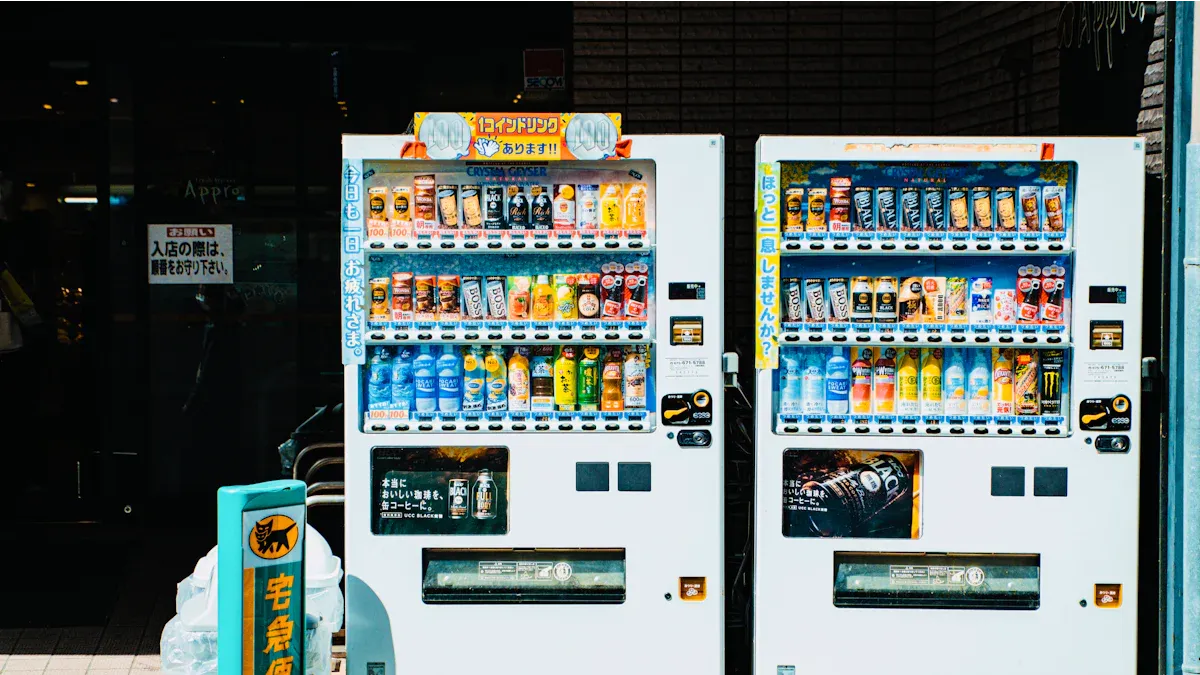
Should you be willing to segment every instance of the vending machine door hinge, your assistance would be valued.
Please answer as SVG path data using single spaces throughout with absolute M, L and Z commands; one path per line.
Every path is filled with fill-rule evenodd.
M 1143 392 L 1149 392 L 1156 391 L 1157 387 L 1157 382 L 1160 376 L 1158 360 L 1156 357 L 1144 357 L 1141 362 L 1141 388 Z

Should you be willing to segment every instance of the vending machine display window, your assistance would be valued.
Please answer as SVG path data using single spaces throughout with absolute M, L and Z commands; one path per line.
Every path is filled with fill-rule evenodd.
M 928 609 L 1037 610 L 1040 604 L 1040 554 L 977 554 L 834 552 L 834 606 L 841 607 Z
M 471 604 L 619 604 L 625 601 L 625 550 L 616 549 L 423 549 L 423 565 L 422 600 L 428 604 L 454 603 Z
M 879 451 L 793 448 L 783 451 L 783 536 L 788 537 L 806 537 L 919 538 L 921 523 L 920 492 L 921 451 Z
M 505 447 L 376 447 L 371 450 L 372 485 L 376 486 L 372 499 L 372 532 L 377 535 L 423 535 L 427 534 L 488 535 L 505 534 L 509 528 L 509 450 Z

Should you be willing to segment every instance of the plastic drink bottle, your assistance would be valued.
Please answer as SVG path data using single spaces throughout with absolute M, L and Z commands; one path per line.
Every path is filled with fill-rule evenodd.
M 895 349 L 891 348 L 884 348 L 875 362 L 874 373 L 874 394 L 873 399 L 875 414 L 895 414 L 896 374 Z
M 391 398 L 392 408 L 396 410 L 409 411 L 413 409 L 414 387 L 414 348 L 410 346 L 401 346 L 392 360 L 391 387 Z
M 384 347 L 376 347 L 371 357 L 369 365 L 367 396 L 367 406 L 369 410 L 388 410 L 391 406 L 391 361 L 388 349 Z
M 484 360 L 484 366 L 486 373 L 486 411 L 503 411 L 508 409 L 508 383 L 507 364 L 504 352 L 504 347 L 495 345 L 488 348 Z
M 530 410 L 536 412 L 546 412 L 554 410 L 554 359 L 552 350 L 548 347 L 535 347 L 530 365 L 531 373 L 531 401 Z
M 532 291 L 532 303 L 531 320 L 536 321 L 551 321 L 554 315 L 555 301 L 554 287 L 551 285 L 549 275 L 538 275 Z
M 992 410 L 994 415 L 1010 415 L 1014 414 L 1013 389 L 1013 361 L 1011 349 L 995 348 L 993 354 L 992 381 L 993 381 Z
M 918 373 L 919 350 L 915 348 L 903 349 L 897 369 L 897 414 L 904 415 L 916 415 L 920 413 Z
M 829 360 L 826 365 L 825 381 L 826 385 L 826 404 L 828 413 L 832 415 L 846 415 L 849 411 L 849 397 L 851 384 L 850 377 L 850 364 L 845 355 L 847 349 L 843 347 L 835 347 Z
M 921 415 L 940 416 L 944 411 L 944 393 L 943 370 L 944 351 L 940 348 L 930 348 L 923 351 L 921 356 L 920 387 Z
M 870 348 L 862 348 L 859 353 L 859 357 L 855 359 L 850 368 L 851 380 L 850 405 L 853 414 L 870 414 L 872 409 L 872 397 L 871 393 L 873 379 L 872 352 Z
M 946 415 L 965 415 L 967 411 L 966 392 L 966 381 L 962 349 L 947 349 L 945 353 L 945 365 L 943 372 L 942 388 Z
M 576 350 L 575 346 L 565 345 L 559 348 L 558 355 L 554 363 L 554 399 L 555 407 L 561 411 L 574 411 L 577 401 L 577 375 Z
M 515 347 L 508 362 L 508 408 L 512 411 L 528 411 L 530 407 L 530 365 L 525 353 L 527 348 L 521 347 Z
M 624 399 L 624 406 L 627 410 L 642 409 L 646 408 L 646 390 L 647 378 L 646 363 L 641 347 L 633 347 L 626 353 L 624 371 L 625 384 Z
M 599 406 L 599 366 L 600 348 L 595 346 L 585 346 L 582 351 L 582 355 L 578 363 L 578 403 L 581 411 L 597 411 Z
M 607 412 L 616 412 L 624 409 L 622 388 L 623 380 L 623 356 L 619 348 L 609 348 L 604 360 L 602 372 L 601 410 Z
M 804 414 L 824 414 L 826 409 L 825 398 L 825 368 L 822 349 L 809 349 L 805 359 L 802 375 L 802 410 Z
M 780 413 L 788 416 L 803 413 L 802 400 L 803 396 L 802 392 L 803 372 L 799 351 L 791 348 L 786 348 L 780 350 L 780 380 L 779 384 L 780 392 Z
M 422 346 L 413 363 L 415 399 L 415 409 L 419 412 L 433 412 L 437 410 L 439 393 L 438 386 L 437 363 L 428 346 Z
M 989 349 L 972 349 L 972 355 L 971 368 L 967 377 L 967 409 L 969 415 L 987 415 L 991 412 L 990 407 L 991 366 L 989 356 Z
M 485 391 L 486 375 L 484 365 L 484 352 L 481 346 L 472 345 L 464 349 L 462 364 L 462 411 L 483 411 L 486 395 Z

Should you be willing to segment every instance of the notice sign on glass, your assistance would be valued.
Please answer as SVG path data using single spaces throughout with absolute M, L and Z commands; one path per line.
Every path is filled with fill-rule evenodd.
M 150 284 L 233 284 L 233 243 L 232 224 L 211 225 L 148 225 L 147 247 L 148 257 L 148 278 Z
M 372 479 L 375 486 L 372 502 L 372 533 L 379 535 L 449 534 L 462 535 L 494 535 L 508 533 L 508 449 L 503 447 L 442 447 L 373 448 L 371 457 Z

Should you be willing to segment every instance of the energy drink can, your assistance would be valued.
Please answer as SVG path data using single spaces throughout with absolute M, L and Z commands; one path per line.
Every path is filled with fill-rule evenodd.
M 876 189 L 877 201 L 877 226 L 879 231 L 892 234 L 898 230 L 898 218 L 896 198 L 896 191 L 894 187 L 880 187 Z
M 621 263 L 611 262 L 601 266 L 600 293 L 601 317 L 605 320 L 620 320 L 624 314 L 624 267 Z
M 392 301 L 391 305 L 392 321 L 399 322 L 412 320 L 414 315 L 413 306 L 413 272 L 394 271 L 391 276 L 391 291 Z
M 576 204 L 575 199 L 576 195 L 574 185 L 568 184 L 555 184 L 554 189 L 554 197 L 552 203 L 553 212 L 552 221 L 555 230 L 570 231 L 576 229 Z
M 897 279 L 893 277 L 879 277 L 875 283 L 875 296 L 874 319 L 875 323 L 896 323 L 898 319 L 897 286 Z
M 387 220 L 387 201 L 388 189 L 385 187 L 372 187 L 368 189 L 368 218 L 381 221 Z
M 1021 232 L 1040 232 L 1042 228 L 1040 215 L 1041 207 L 1041 189 L 1037 186 L 1022 186 L 1019 190 L 1022 217 L 1019 228 Z
M 947 279 L 943 277 L 923 277 L 923 283 L 924 293 L 923 310 L 924 308 L 923 319 L 925 323 L 941 324 L 946 322 Z
M 1017 225 L 1018 215 L 1016 203 L 1016 187 L 998 187 L 996 191 L 995 209 L 996 215 L 997 233 L 1004 235 L 1015 235 L 1017 231 Z
M 646 318 L 646 299 L 648 288 L 648 277 L 642 264 L 632 264 L 627 267 L 624 281 L 625 291 L 624 314 L 630 320 L 642 320 Z M 631 273 L 630 268 L 636 270 Z
M 870 187 L 854 187 L 853 192 L 854 221 L 853 226 L 854 232 L 872 232 L 876 230 L 875 198 L 874 189 Z
M 1016 414 L 1020 416 L 1040 415 L 1038 351 L 1034 349 L 1017 349 L 1015 354 L 1014 375 L 1014 402 Z
M 595 231 L 599 229 L 600 217 L 600 186 L 595 184 L 581 184 L 576 186 L 576 202 L 577 226 L 579 230 Z
M 508 301 L 508 320 L 513 321 L 525 321 L 529 320 L 530 296 L 532 281 L 529 276 L 512 276 L 507 279 L 508 287 L 507 297 Z
M 874 289 L 871 277 L 867 276 L 853 277 L 851 292 L 852 297 L 851 308 L 851 321 L 855 323 L 872 323 L 874 319 Z
M 992 232 L 995 228 L 992 200 L 992 192 L 990 187 L 982 186 L 972 188 L 972 210 L 974 217 L 972 230 L 976 232 Z
M 600 314 L 600 300 L 599 295 L 600 275 L 596 273 L 583 273 L 578 275 L 578 285 L 577 302 L 579 319 L 596 321 Z
M 829 229 L 831 233 L 847 233 L 851 231 L 851 179 L 847 177 L 832 177 L 830 185 L 829 201 L 830 205 L 829 216 Z
M 920 323 L 923 317 L 924 287 L 921 277 L 909 277 L 904 279 L 900 286 L 899 293 L 899 322 L 904 324 L 911 323 Z
M 548 187 L 544 185 L 535 185 L 530 187 L 530 228 L 539 231 L 553 230 L 553 215 L 552 198 Z
M 946 279 L 946 323 L 951 324 L 965 324 L 969 322 L 967 303 L 967 278 L 952 277 Z
M 803 216 L 804 188 L 794 183 L 788 186 L 784 191 L 785 209 L 785 218 L 782 230 L 783 233 L 800 233 L 805 230 Z
M 483 321 L 486 312 L 485 305 L 485 298 L 483 292 L 483 279 L 479 276 L 463 276 L 461 280 L 462 298 L 462 318 L 466 321 Z
M 440 228 L 445 229 L 456 229 L 460 228 L 458 201 L 458 185 L 437 185 L 436 190 L 438 209 L 440 217 Z
M 1013 289 L 995 289 L 993 296 L 993 322 L 997 324 L 1010 324 L 1017 323 L 1016 306 L 1016 291 Z
M 921 206 L 922 198 L 921 189 L 916 187 L 906 187 L 901 190 L 901 208 L 902 214 L 901 229 L 906 232 L 920 232 L 923 228 Z
M 486 315 L 488 320 L 499 321 L 507 319 L 506 276 L 486 276 L 486 290 L 487 306 Z
M 506 230 L 506 207 L 505 188 L 501 185 L 485 185 L 484 190 L 484 215 L 483 226 L 485 230 Z
M 991 324 L 993 316 L 993 292 L 992 279 L 988 277 L 975 277 L 970 279 L 969 286 L 970 299 L 969 312 L 969 323 L 977 325 Z
M 964 187 L 950 187 L 947 193 L 949 215 L 948 230 L 953 233 L 966 233 L 970 230 L 971 214 L 967 201 L 968 189 Z
M 414 320 L 419 321 L 433 321 L 437 319 L 438 313 L 438 298 L 437 277 L 433 275 L 414 275 Z
M 808 190 L 807 203 L 808 210 L 805 228 L 806 232 L 826 232 L 828 229 L 826 218 L 826 212 L 827 190 L 824 188 L 812 188 Z
M 373 278 L 369 281 L 370 295 L 370 301 L 369 321 L 372 323 L 384 323 L 389 321 L 390 315 L 388 303 L 388 298 L 389 278 L 385 277 Z
M 414 175 L 413 196 L 414 222 L 418 228 L 432 228 L 437 226 L 435 175 Z
M 942 187 L 926 187 L 924 191 L 925 211 L 925 227 L 926 231 L 942 232 L 946 230 L 945 196 Z
M 828 279 L 827 287 L 829 307 L 829 321 L 834 322 L 850 322 L 850 303 L 848 283 L 848 279 L 843 277 L 837 277 Z
M 413 228 L 412 213 L 412 188 L 408 186 L 397 186 L 392 188 L 392 208 L 389 217 L 389 237 L 395 239 L 405 239 L 411 237 Z
M 805 314 L 804 309 L 805 301 L 801 286 L 801 280 L 797 278 L 785 278 L 781 280 L 782 287 L 783 321 L 789 323 L 796 323 L 804 321 Z
M 463 519 L 467 518 L 469 511 L 469 480 L 460 478 L 453 478 L 449 480 L 448 493 L 448 514 L 450 519 Z
M 478 229 L 482 227 L 483 223 L 483 213 L 481 205 L 481 187 L 478 185 L 463 185 L 460 190 L 462 205 L 463 217 L 462 221 L 465 228 L 474 229 Z
M 460 294 L 460 280 L 458 275 L 439 275 L 437 279 L 438 315 L 439 321 L 458 321 L 461 315 Z
M 507 214 L 508 228 L 515 230 L 524 230 L 529 228 L 530 222 L 530 202 L 522 186 L 508 186 Z
M 806 278 L 804 282 L 804 290 L 806 301 L 806 312 L 808 323 L 825 323 L 828 319 L 825 296 L 824 279 Z
M 553 278 L 555 287 L 555 319 L 561 321 L 570 321 L 578 318 L 578 309 L 576 291 L 576 276 L 572 274 L 555 274 Z
M 1048 349 L 1040 351 L 1039 358 L 1040 383 L 1039 392 L 1040 414 L 1048 416 L 1057 416 L 1062 414 L 1061 402 L 1065 356 L 1065 351 L 1061 349 Z
M 1061 232 L 1065 230 L 1064 204 L 1066 200 L 1066 188 L 1062 186 L 1046 186 L 1043 190 L 1043 195 L 1045 207 L 1045 230 L 1052 232 Z
M 1017 323 L 1028 324 L 1038 322 L 1041 297 L 1040 289 L 1042 278 L 1042 271 L 1040 267 L 1033 265 L 1019 267 L 1017 278 L 1016 289 Z

